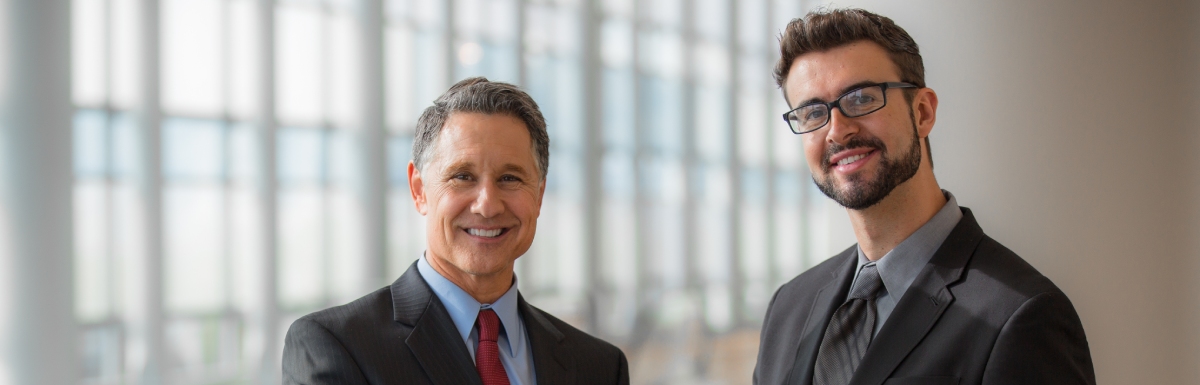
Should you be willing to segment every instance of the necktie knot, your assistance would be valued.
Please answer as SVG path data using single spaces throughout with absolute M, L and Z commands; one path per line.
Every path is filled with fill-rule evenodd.
M 481 341 L 485 341 L 496 342 L 498 337 L 499 323 L 500 323 L 497 314 L 491 309 L 483 309 L 478 314 L 477 321 L 479 325 L 479 337 Z
M 855 299 L 872 300 L 876 298 L 883 287 L 881 279 L 875 264 L 871 264 L 863 267 L 851 291 L 850 298 Z

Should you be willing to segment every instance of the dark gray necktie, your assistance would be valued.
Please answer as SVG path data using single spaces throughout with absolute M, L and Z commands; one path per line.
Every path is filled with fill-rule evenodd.
M 875 264 L 863 267 L 847 301 L 835 311 L 825 332 L 816 358 L 813 385 L 843 385 L 849 383 L 860 361 L 871 341 L 876 321 L 876 311 L 875 300 L 883 286 Z

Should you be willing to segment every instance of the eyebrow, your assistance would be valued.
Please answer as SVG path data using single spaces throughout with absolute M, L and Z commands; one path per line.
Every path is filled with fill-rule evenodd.
M 452 164 L 445 169 L 451 174 L 463 171 L 469 171 L 475 166 L 474 162 L 461 162 Z M 509 172 L 518 173 L 523 175 L 527 175 L 530 173 L 523 167 L 516 164 L 509 163 L 501 167 L 501 173 Z
M 868 80 L 864 80 L 850 85 L 843 88 L 837 95 L 840 97 L 845 94 L 856 89 L 879 84 L 881 82 L 877 82 Z M 814 97 L 807 100 L 798 105 L 797 107 L 817 103 L 826 103 L 825 101 L 819 98 Z

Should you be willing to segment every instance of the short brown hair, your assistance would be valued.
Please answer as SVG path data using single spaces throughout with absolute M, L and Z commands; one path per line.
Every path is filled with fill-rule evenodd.
M 532 97 L 518 87 L 508 83 L 490 81 L 483 77 L 466 78 L 452 86 L 418 117 L 412 150 L 414 166 L 419 170 L 427 163 L 431 155 L 431 150 L 443 127 L 451 114 L 457 112 L 510 115 L 522 121 L 528 130 L 532 141 L 533 154 L 542 179 L 545 180 L 548 171 L 549 153 L 549 141 L 545 120 L 537 104 Z
M 796 58 L 806 53 L 825 51 L 859 41 L 871 41 L 883 47 L 900 72 L 901 80 L 925 88 L 924 69 L 918 46 L 911 36 L 889 18 L 860 9 L 815 10 L 802 18 L 792 19 L 779 37 L 781 56 L 774 69 L 774 77 L 779 87 L 783 87 L 791 67 Z

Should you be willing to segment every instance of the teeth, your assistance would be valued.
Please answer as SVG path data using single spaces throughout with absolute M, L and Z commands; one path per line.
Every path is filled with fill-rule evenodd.
M 471 228 L 472 229 L 468 229 L 468 233 L 472 235 L 491 238 L 491 237 L 495 237 L 499 235 L 502 231 L 502 229 L 486 230 L 479 229 L 475 229 Z
M 837 163 L 839 166 L 849 164 L 859 160 L 865 157 L 866 157 L 867 154 L 859 154 L 861 155 L 857 155 L 842 159 Z

